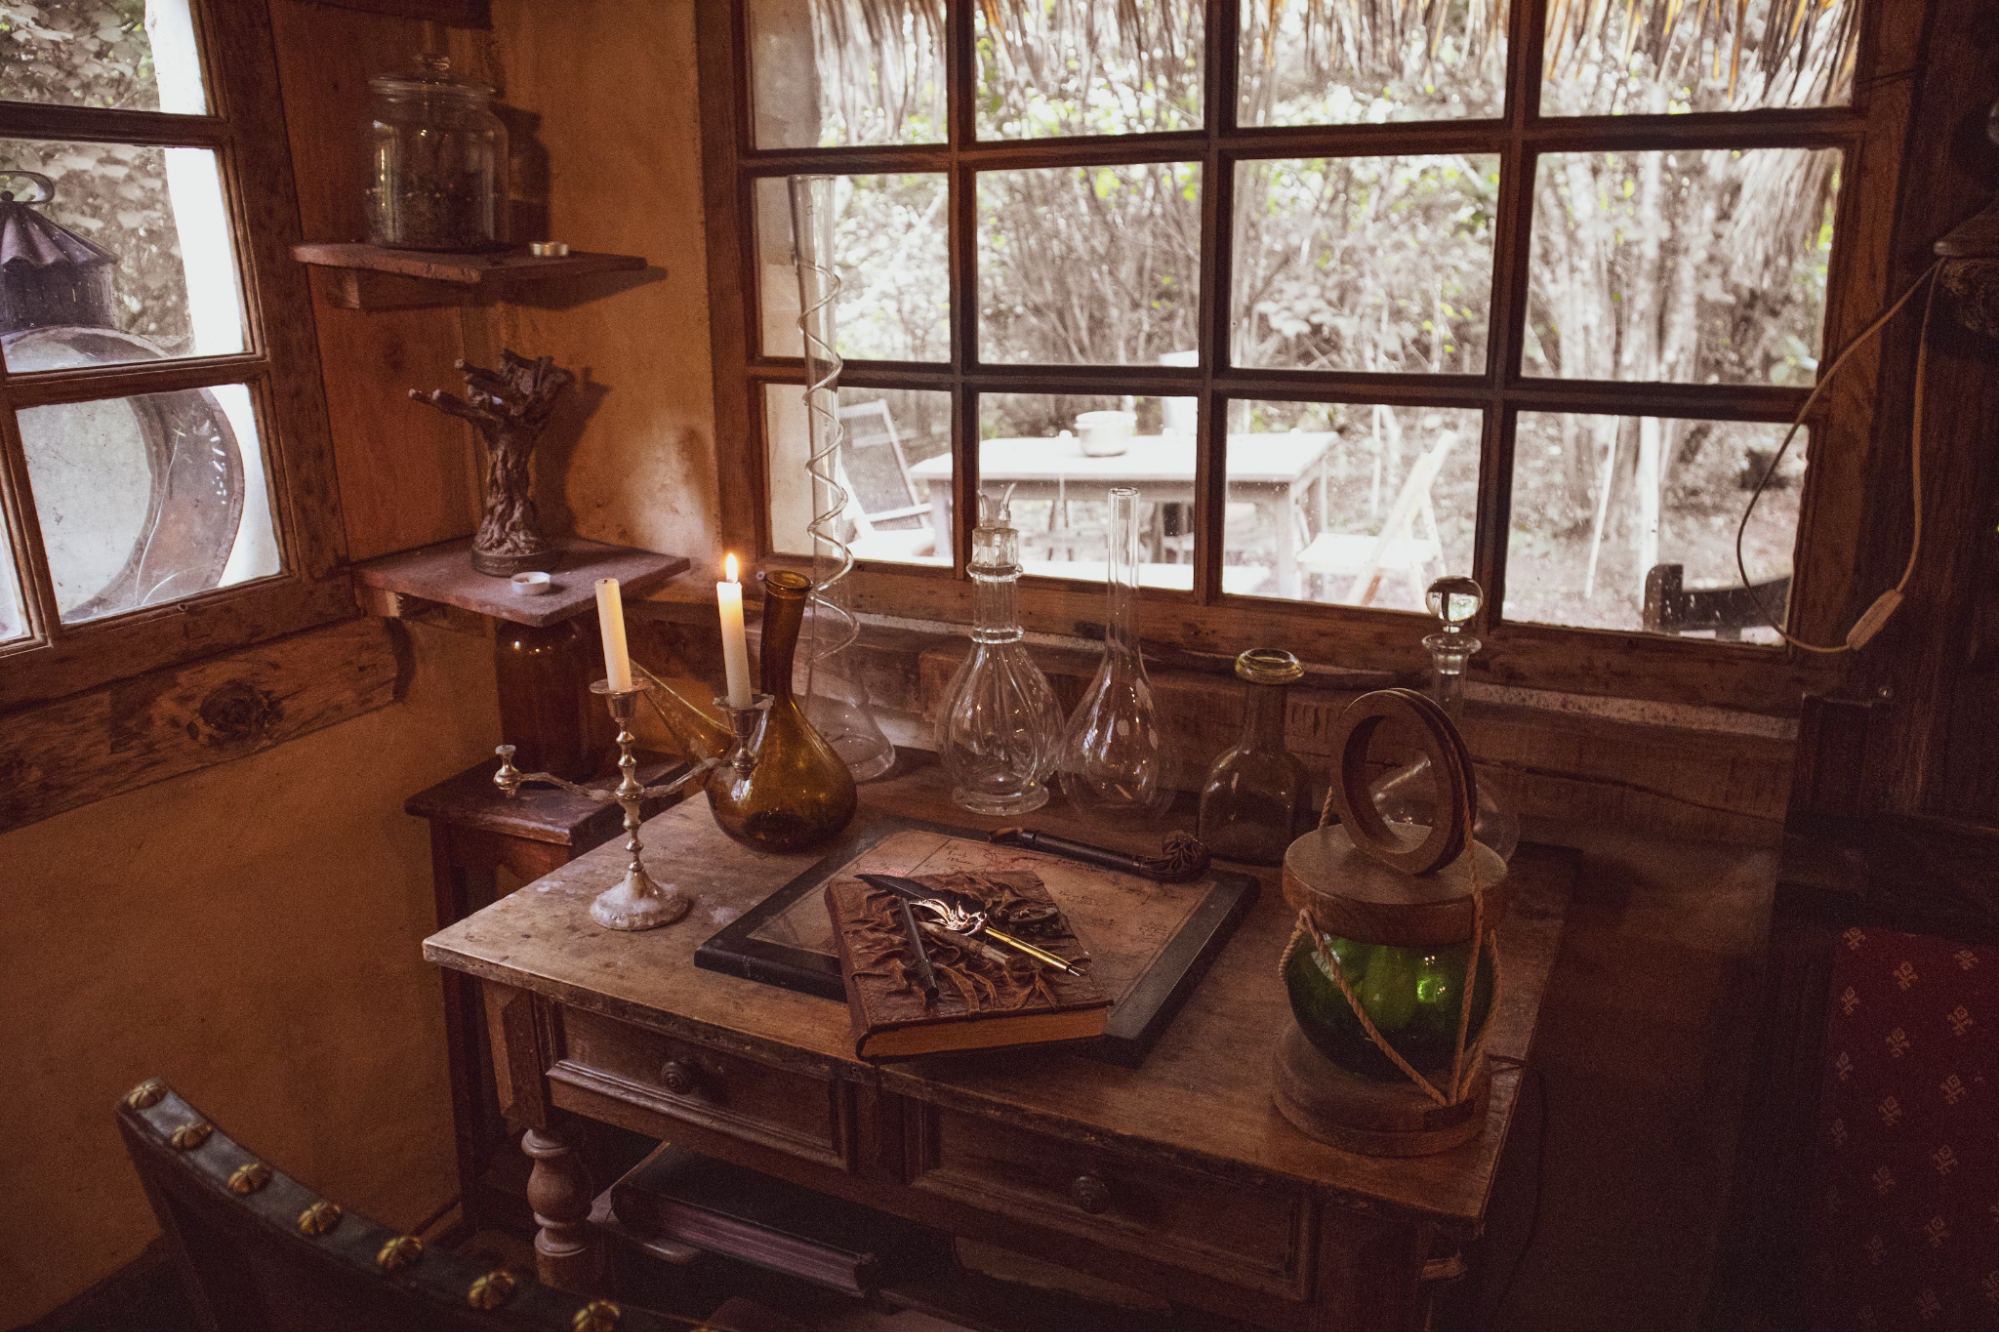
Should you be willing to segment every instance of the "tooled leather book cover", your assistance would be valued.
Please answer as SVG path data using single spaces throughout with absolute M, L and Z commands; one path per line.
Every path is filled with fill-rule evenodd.
M 1102 1035 L 1111 999 L 1089 974 L 1087 952 L 1037 874 L 1016 871 L 916 876 L 916 883 L 983 904 L 992 925 L 1080 966 L 1086 975 L 1074 978 L 1001 946 L 924 932 L 924 944 L 939 983 L 936 1001 L 928 1001 L 916 982 L 916 969 L 895 895 L 852 878 L 834 879 L 824 889 L 853 1025 L 857 1056 L 864 1058 L 889 1058 L 1083 1039 Z

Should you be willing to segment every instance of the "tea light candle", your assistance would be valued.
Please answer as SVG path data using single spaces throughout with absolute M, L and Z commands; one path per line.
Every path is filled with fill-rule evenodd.
M 725 579 L 717 584 L 718 601 L 722 634 L 728 704 L 733 709 L 748 709 L 752 703 L 742 595 L 737 558 L 731 553 L 725 557 Z
M 633 691 L 633 680 L 625 633 L 619 581 L 613 578 L 604 578 L 594 582 L 609 688 L 616 693 L 627 693 Z

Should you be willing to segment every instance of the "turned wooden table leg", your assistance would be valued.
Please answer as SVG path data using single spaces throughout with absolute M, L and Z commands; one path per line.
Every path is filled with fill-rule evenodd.
M 586 1169 L 569 1137 L 558 1128 L 528 1128 L 523 1137 L 522 1150 L 535 1161 L 527 1186 L 528 1200 L 539 1229 L 535 1242 L 539 1280 L 546 1285 L 584 1295 L 593 1295 L 602 1271 L 602 1250 L 588 1223 L 593 1197 Z

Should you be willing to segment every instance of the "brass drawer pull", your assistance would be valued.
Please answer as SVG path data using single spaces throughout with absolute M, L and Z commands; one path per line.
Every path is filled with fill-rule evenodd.
M 679 1060 L 670 1060 L 662 1068 L 660 1079 L 666 1090 L 677 1096 L 686 1097 L 696 1095 L 700 1089 L 701 1072 L 693 1063 Z
M 1093 1215 L 1103 1214 L 1109 1209 L 1111 1202 L 1111 1192 L 1107 1184 L 1099 1177 L 1093 1174 L 1084 1174 L 1071 1182 L 1068 1188 L 1069 1199 L 1084 1212 Z

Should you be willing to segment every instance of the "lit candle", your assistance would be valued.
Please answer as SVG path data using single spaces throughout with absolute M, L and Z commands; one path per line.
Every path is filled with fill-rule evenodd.
M 596 579 L 595 588 L 609 688 L 615 693 L 627 693 L 633 691 L 633 679 L 627 647 L 619 582 L 613 578 Z
M 741 585 L 737 558 L 732 554 L 725 556 L 725 580 L 717 583 L 717 588 L 729 706 L 733 709 L 748 709 L 752 703 Z

